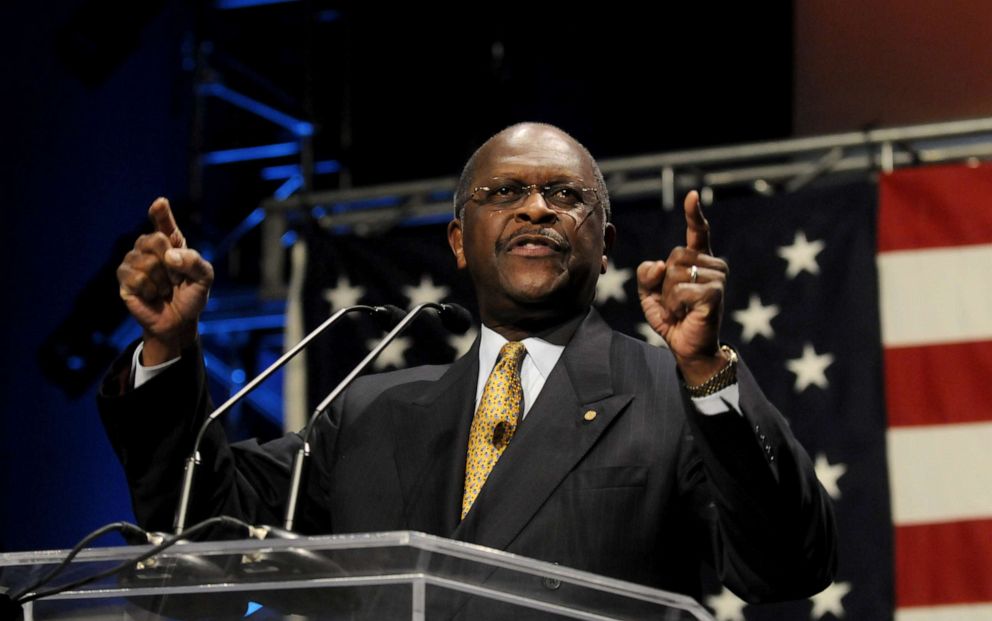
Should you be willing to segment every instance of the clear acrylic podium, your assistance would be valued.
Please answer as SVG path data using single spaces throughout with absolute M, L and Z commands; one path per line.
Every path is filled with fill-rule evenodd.
M 414 532 L 400 531 L 281 540 L 217 541 L 177 545 L 139 567 L 132 565 L 125 572 L 65 593 L 29 602 L 24 608 L 24 620 L 63 619 L 250 619 L 258 621 L 273 619 L 400 619 L 404 620 L 561 619 L 604 619 L 713 620 L 707 611 L 691 598 L 478 546 Z M 30 584 L 66 556 L 64 551 L 0 554 L 0 586 L 9 593 Z M 65 584 L 134 558 L 150 546 L 85 549 L 52 584 Z

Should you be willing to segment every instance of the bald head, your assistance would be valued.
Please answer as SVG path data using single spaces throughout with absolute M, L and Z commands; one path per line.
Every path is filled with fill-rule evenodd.
M 459 178 L 454 198 L 454 216 L 460 219 L 463 215 L 463 209 L 472 192 L 472 181 L 479 162 L 484 161 L 494 149 L 520 151 L 535 148 L 539 148 L 548 155 L 564 160 L 579 157 L 582 168 L 588 168 L 594 180 L 594 185 L 605 215 L 604 221 L 609 221 L 611 217 L 610 202 L 604 178 L 597 164 L 587 149 L 570 135 L 559 128 L 549 124 L 526 122 L 510 126 L 491 137 L 476 150 L 466 163 Z

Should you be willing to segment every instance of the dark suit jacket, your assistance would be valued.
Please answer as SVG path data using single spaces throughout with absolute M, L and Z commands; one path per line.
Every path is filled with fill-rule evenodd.
M 452 365 L 421 367 L 358 379 L 317 427 L 298 529 L 307 533 L 337 533 L 416 529 L 699 597 L 699 563 L 711 561 L 724 583 L 748 601 L 805 597 L 829 585 L 835 566 L 835 530 L 830 500 L 816 479 L 808 457 L 792 435 L 785 420 L 765 398 L 743 363 L 738 372 L 743 417 L 734 412 L 707 417 L 697 414 L 680 386 L 672 354 L 611 330 L 593 310 L 578 329 L 465 520 L 459 521 L 466 450 L 478 372 L 477 346 Z M 193 348 L 178 363 L 136 391 L 124 390 L 130 357 L 126 354 L 105 382 L 98 401 L 106 428 L 127 474 L 137 518 L 145 528 L 170 529 L 185 458 L 209 405 L 200 353 Z M 216 514 L 236 515 L 255 523 L 281 524 L 291 456 L 302 442 L 295 433 L 261 446 L 254 441 L 228 446 L 219 425 L 212 426 L 200 451 L 204 461 L 198 472 L 190 521 Z

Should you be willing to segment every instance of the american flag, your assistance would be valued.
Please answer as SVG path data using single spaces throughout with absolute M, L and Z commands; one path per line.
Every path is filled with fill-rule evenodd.
M 985 323 L 985 340 L 990 336 L 989 290 L 981 276 L 992 273 L 992 248 L 985 246 L 984 273 L 980 261 L 927 271 L 899 253 L 906 250 L 992 241 L 992 210 L 977 218 L 973 211 L 983 204 L 976 196 L 949 193 L 963 218 L 948 233 L 937 234 L 946 205 L 919 206 L 917 196 L 932 197 L 923 189 L 909 189 L 901 207 L 886 201 L 901 179 L 940 177 L 942 170 L 920 170 L 886 176 L 882 182 L 882 231 L 878 235 L 879 185 L 866 181 L 825 186 L 777 196 L 719 200 L 708 209 L 715 253 L 729 260 L 731 271 L 724 312 L 723 339 L 738 350 L 813 458 L 818 476 L 835 503 L 840 532 L 840 571 L 833 585 L 809 600 L 769 605 L 748 605 L 708 577 L 710 591 L 703 601 L 720 621 L 851 619 L 868 621 L 891 619 L 897 604 L 900 619 L 989 619 L 989 608 L 976 608 L 976 616 L 910 616 L 939 603 L 992 600 L 992 520 L 991 484 L 992 413 L 980 377 L 992 377 L 992 355 L 977 345 L 958 342 L 981 335 L 956 333 L 953 345 L 934 346 L 932 338 L 943 332 L 898 308 L 893 313 L 929 337 L 924 347 L 900 345 L 879 305 L 879 268 L 882 276 L 882 308 L 905 269 L 916 269 L 918 279 L 898 281 L 915 287 L 899 305 L 913 307 L 932 298 L 935 313 L 926 320 L 944 322 L 963 314 Z M 303 289 L 304 323 L 312 329 L 333 310 L 355 303 L 391 303 L 406 307 L 425 301 L 456 301 L 475 310 L 469 281 L 455 270 L 442 225 L 404 228 L 371 237 L 316 231 L 307 236 L 308 259 Z M 645 326 L 637 300 L 634 272 L 640 260 L 665 257 L 674 245 L 684 244 L 685 226 L 681 211 L 667 212 L 656 203 L 622 203 L 613 208 L 619 236 L 608 270 L 598 284 L 596 305 L 609 323 L 621 331 L 657 343 L 661 340 Z M 308 354 L 309 399 L 312 406 L 365 354 L 380 333 L 362 319 L 347 319 L 352 324 L 324 340 Z M 447 334 L 432 320 L 424 319 L 385 352 L 376 369 L 448 362 L 468 348 L 476 332 L 458 338 Z M 922 211 L 933 219 L 910 227 L 912 214 Z M 964 312 L 964 295 L 985 299 Z M 992 198 L 992 176 L 984 169 L 986 195 Z M 937 281 L 931 286 L 918 277 L 931 272 Z M 954 174 L 977 175 L 976 170 L 960 168 Z M 922 348 L 915 358 L 897 361 Z M 935 242 L 920 242 L 933 232 Z

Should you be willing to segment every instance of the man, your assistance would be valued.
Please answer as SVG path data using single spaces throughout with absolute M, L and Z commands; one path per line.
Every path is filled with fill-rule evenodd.
M 667 341 L 667 351 L 611 331 L 590 305 L 616 236 L 603 177 L 586 149 L 556 127 L 527 123 L 510 127 L 488 140 L 468 161 L 459 184 L 447 237 L 459 269 L 468 269 L 476 289 L 483 330 L 472 351 L 448 367 L 421 367 L 358 380 L 317 427 L 305 506 L 297 523 L 304 533 L 330 533 L 410 529 L 471 542 L 699 597 L 699 563 L 711 561 L 725 584 L 750 602 L 805 597 L 829 585 L 835 566 L 835 532 L 829 498 L 818 483 L 808 458 L 734 352 L 718 342 L 727 265 L 711 255 L 708 226 L 694 191 L 685 198 L 686 246 L 674 249 L 665 261 L 645 261 L 637 270 L 639 296 L 647 322 Z M 120 295 L 144 329 L 143 346 L 114 367 L 99 396 L 104 421 L 127 474 L 138 519 L 146 528 L 169 528 L 185 456 L 209 404 L 195 330 L 213 277 L 210 265 L 186 245 L 163 198 L 149 209 L 157 232 L 140 238 L 119 269 Z M 301 439 L 292 434 L 263 446 L 253 442 L 228 447 L 219 426 L 212 426 L 200 451 L 204 458 L 192 503 L 194 517 L 229 513 L 257 523 L 278 524 L 285 498 L 289 462 Z

